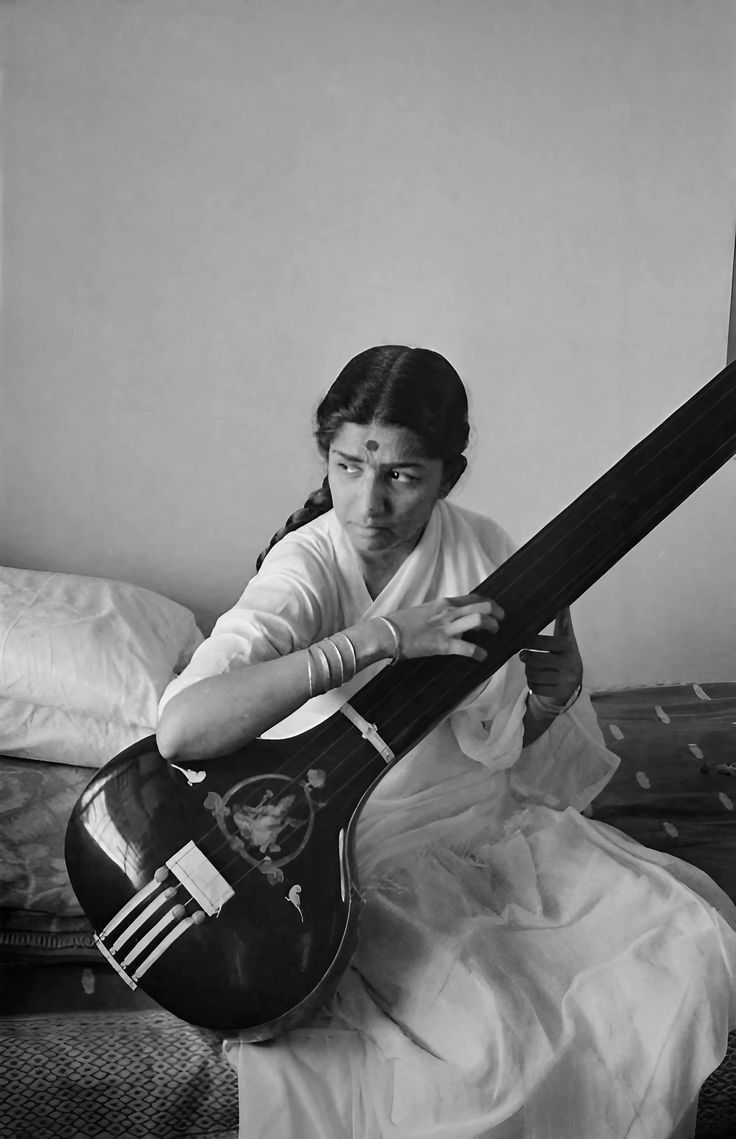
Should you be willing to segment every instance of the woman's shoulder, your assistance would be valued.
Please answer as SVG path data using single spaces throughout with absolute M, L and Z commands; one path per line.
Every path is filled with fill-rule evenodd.
M 334 559 L 334 511 L 330 510 L 287 534 L 272 546 L 262 564 L 262 569 L 272 570 L 277 566 L 282 568 L 302 566 L 306 568 L 328 567 Z
M 458 538 L 462 531 L 470 532 L 493 562 L 497 565 L 506 560 L 516 550 L 517 546 L 503 526 L 495 520 L 481 513 L 446 500 L 442 500 L 440 505 L 443 510 L 443 520 L 458 531 Z
M 334 591 L 330 539 L 321 517 L 282 537 L 269 551 L 257 572 L 249 579 L 236 603 L 218 618 L 212 633 L 247 630 L 250 637 L 255 629 L 268 629 L 272 641 L 281 626 L 294 630 L 319 626 L 325 613 L 330 613 Z

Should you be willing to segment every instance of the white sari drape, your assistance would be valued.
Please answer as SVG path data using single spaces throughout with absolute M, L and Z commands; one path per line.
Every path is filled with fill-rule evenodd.
M 525 689 L 523 669 L 515 657 L 384 777 L 363 810 L 356 837 L 360 883 L 366 899 L 358 950 L 331 1003 L 313 1023 L 265 1045 L 226 1044 L 240 1075 L 241 1139 L 647 1139 L 693 1135 L 691 1108 L 701 1084 L 725 1054 L 727 1031 L 736 1018 L 736 909 L 707 876 L 680 861 L 643 848 L 614 829 L 580 814 L 610 778 L 618 762 L 605 748 L 586 694 L 533 745 L 521 752 Z M 440 501 L 419 544 L 378 598 L 371 601 L 349 544 L 332 512 L 282 541 L 164 698 L 206 675 L 296 649 L 361 619 L 439 597 L 466 594 L 512 552 L 507 536 L 491 521 Z M 292 735 L 332 712 L 380 667 L 366 670 L 341 690 L 316 698 L 267 735 Z

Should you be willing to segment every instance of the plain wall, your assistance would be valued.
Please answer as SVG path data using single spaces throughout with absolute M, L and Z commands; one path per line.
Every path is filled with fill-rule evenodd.
M 194 608 L 204 627 L 237 597 L 263 544 L 322 477 L 309 434 L 315 404 L 349 356 L 371 344 L 395 341 L 437 348 L 455 364 L 470 389 L 474 428 L 470 467 L 456 500 L 497 517 L 520 541 L 530 536 L 725 364 L 736 206 L 734 159 L 735 6 L 716 0 L 373 0 L 366 3 L 274 0 L 26 0 L 2 5 L 3 385 L 0 558 L 5 564 L 120 577 L 159 590 Z M 736 678 L 734 463 L 729 463 L 574 606 L 590 683 L 601 686 Z

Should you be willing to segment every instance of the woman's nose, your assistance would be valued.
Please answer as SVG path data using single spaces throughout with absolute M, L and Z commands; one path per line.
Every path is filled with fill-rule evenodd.
M 385 511 L 386 504 L 382 486 L 379 478 L 372 472 L 367 472 L 364 478 L 363 487 L 363 506 L 366 517 L 381 516 Z

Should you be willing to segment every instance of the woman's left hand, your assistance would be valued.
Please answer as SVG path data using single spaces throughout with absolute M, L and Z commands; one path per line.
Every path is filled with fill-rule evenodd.
M 563 708 L 574 695 L 582 683 L 583 665 L 572 624 L 569 607 L 564 609 L 556 616 L 553 635 L 540 635 L 520 653 L 520 659 L 524 663 L 528 687 L 534 695 L 549 701 L 551 705 Z

